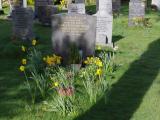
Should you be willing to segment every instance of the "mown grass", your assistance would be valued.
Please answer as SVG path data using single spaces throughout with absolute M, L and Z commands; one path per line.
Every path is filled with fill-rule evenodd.
M 58 116 L 52 113 L 44 113 L 38 109 L 39 105 L 38 103 L 35 105 L 33 111 L 29 106 L 29 96 L 27 92 L 24 87 L 24 75 L 19 73 L 18 68 L 20 64 L 21 55 L 20 42 L 16 42 L 11 40 L 11 22 L 6 20 L 2 20 L 3 17 L 1 17 L 0 24 L 0 119 L 3 120 L 13 119 L 14 120 L 42 120 L 61 120 L 59 119 L 68 120 L 115 120 L 160 120 L 160 103 L 159 105 L 160 97 L 160 52 L 160 23 L 158 13 L 147 12 L 147 17 L 150 17 L 153 25 L 152 28 L 145 28 L 139 27 L 129 28 L 127 25 L 128 20 L 127 17 L 127 7 L 125 6 L 122 10 L 121 15 L 114 20 L 113 39 L 115 42 L 115 44 L 119 46 L 119 50 L 116 56 L 116 63 L 121 66 L 117 72 L 116 71 L 115 77 L 112 81 L 111 91 L 110 92 L 107 103 L 105 105 L 103 100 L 99 100 L 96 104 L 92 106 L 87 102 L 89 100 L 81 100 L 81 105 L 83 109 L 82 114 L 76 118 L 64 117 Z M 46 52 L 51 52 L 51 28 L 40 26 L 42 25 L 35 25 L 34 30 L 39 41 L 39 47 Z

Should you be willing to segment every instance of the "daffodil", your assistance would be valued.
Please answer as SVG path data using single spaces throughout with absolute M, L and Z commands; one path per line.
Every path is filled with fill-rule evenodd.
M 54 85 L 56 87 L 58 87 L 59 83 L 57 82 L 55 82 Z
M 98 46 L 97 49 L 100 50 L 102 49 L 101 46 Z
M 88 61 L 86 60 L 83 62 L 86 64 L 88 64 Z
M 22 64 L 25 65 L 27 64 L 27 60 L 26 59 L 22 59 Z
M 100 76 L 102 73 L 102 69 L 97 69 L 96 74 L 96 75 Z
M 32 40 L 32 45 L 35 46 L 37 42 L 37 40 Z
M 24 53 L 26 51 L 26 47 L 22 45 L 21 48 L 21 49 Z
M 25 71 L 25 66 L 21 65 L 19 68 L 20 71 L 23 72 Z
M 43 61 L 46 61 L 46 57 L 43 57 Z
M 103 65 L 102 61 L 98 59 L 97 59 L 95 63 L 98 67 L 102 67 Z

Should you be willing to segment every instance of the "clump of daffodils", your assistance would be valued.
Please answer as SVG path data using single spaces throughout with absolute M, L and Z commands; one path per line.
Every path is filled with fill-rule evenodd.
M 97 68 L 96 69 L 95 75 L 99 76 L 102 75 L 103 72 L 102 71 L 103 64 L 101 60 L 99 59 L 101 58 L 95 57 L 87 57 L 87 59 L 83 62 L 87 65 L 92 65 Z
M 61 0 L 60 3 L 60 5 L 58 7 L 59 10 L 63 10 L 62 9 L 66 4 L 66 0 Z
M 61 64 L 62 57 L 58 56 L 54 54 L 51 56 L 47 56 L 42 59 L 46 62 L 46 64 L 50 66 L 54 65 Z
M 96 57 L 87 57 L 87 59 L 83 62 L 87 65 L 89 65 L 94 64 L 98 66 L 98 67 L 102 67 L 103 65 L 102 60 L 101 62 L 100 58 Z

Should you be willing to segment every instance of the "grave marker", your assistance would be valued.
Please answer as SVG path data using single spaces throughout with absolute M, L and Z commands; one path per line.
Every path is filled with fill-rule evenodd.
M 12 22 L 13 26 L 13 36 L 17 38 L 19 38 L 23 40 L 32 40 L 34 38 L 33 29 L 33 10 L 30 8 L 15 8 L 12 13 L 13 18 Z
M 67 64 L 67 62 L 69 59 L 70 53 L 69 49 L 71 44 L 75 44 L 79 50 L 80 52 L 81 50 L 83 54 L 83 58 L 86 58 L 87 56 L 94 55 L 95 48 L 96 28 L 96 17 L 87 15 L 79 14 L 70 14 L 62 15 L 58 14 L 60 15 L 53 15 L 52 22 L 52 30 L 53 28 L 52 35 L 52 39 L 54 52 L 59 55 L 63 57 L 64 64 Z
M 37 14 L 39 22 L 40 22 L 44 25 L 51 25 L 51 18 L 52 14 L 54 14 L 58 13 L 58 9 L 53 5 L 47 5 L 43 6 L 39 6 L 37 10 L 38 10 L 38 14 Z
M 129 4 L 129 21 L 128 25 L 130 26 L 134 26 L 135 24 L 134 23 L 134 19 L 139 18 L 144 18 L 145 14 L 145 3 L 140 0 L 131 0 Z
M 97 31 L 96 36 L 96 43 L 102 45 L 107 45 L 112 46 L 112 26 L 113 22 L 112 7 L 112 0 L 100 0 L 96 3 L 98 4 L 97 10 L 98 10 L 96 15 L 97 17 L 97 28 L 96 33 Z
M 120 12 L 121 4 L 121 0 L 112 0 L 112 4 L 113 12 Z

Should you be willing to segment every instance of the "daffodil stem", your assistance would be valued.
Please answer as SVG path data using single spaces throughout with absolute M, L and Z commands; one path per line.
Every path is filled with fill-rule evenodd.
M 32 99 L 32 100 L 33 105 L 35 101 L 33 96 L 32 93 L 30 84 L 27 76 L 25 70 L 24 73 L 27 83 L 28 87 L 28 90 L 30 94 Z

